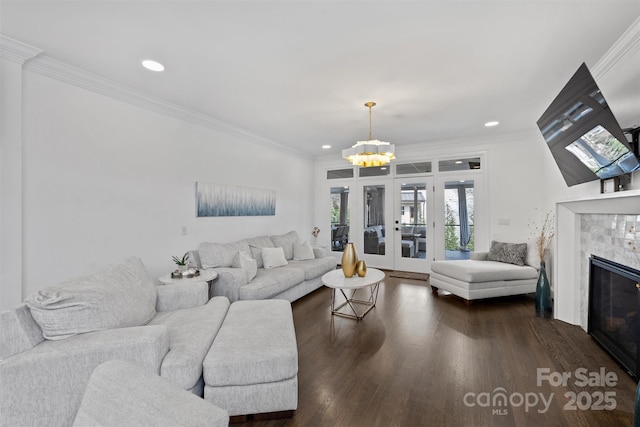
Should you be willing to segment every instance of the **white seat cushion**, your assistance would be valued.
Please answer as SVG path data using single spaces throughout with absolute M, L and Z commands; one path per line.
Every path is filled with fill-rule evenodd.
M 297 376 L 298 368 L 298 358 L 296 338 L 291 307 L 288 301 L 274 299 L 255 301 L 237 301 L 230 306 L 225 319 L 204 361 L 203 373 L 206 386 L 241 386 L 283 381 Z
M 194 389 L 202 374 L 202 363 L 227 314 L 230 304 L 229 300 L 225 297 L 214 297 L 205 305 L 180 310 L 161 312 L 151 321 L 149 325 L 163 325 L 168 328 L 170 339 L 170 350 L 162 361 L 160 375 L 172 383 L 187 390 Z
M 244 300 L 259 300 L 271 298 L 281 293 L 290 289 L 304 281 L 305 277 L 305 273 L 302 269 L 286 266 L 278 268 L 266 269 L 262 268 L 258 269 L 256 277 L 249 283 L 239 288 L 238 293 L 239 299 Z
M 514 280 L 535 279 L 537 276 L 537 271 L 534 267 L 516 265 L 492 261 L 466 260 L 453 260 L 451 261 L 434 261 L 431 265 L 432 272 L 438 273 L 459 280 L 466 282 L 483 282 L 509 280 Z

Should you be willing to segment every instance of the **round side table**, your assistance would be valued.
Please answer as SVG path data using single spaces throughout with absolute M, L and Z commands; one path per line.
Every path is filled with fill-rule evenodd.
M 209 286 L 208 294 L 211 299 L 211 292 L 212 282 L 218 275 L 216 271 L 210 270 L 200 270 L 200 274 L 198 276 L 190 278 L 172 278 L 171 273 L 161 276 L 158 280 L 163 284 L 176 284 L 194 282 L 207 282 Z
M 188 282 L 208 282 L 214 280 L 218 275 L 216 271 L 210 270 L 201 270 L 199 275 L 195 277 L 189 278 L 172 278 L 171 273 L 164 275 L 159 278 L 159 281 L 163 284 L 183 283 Z

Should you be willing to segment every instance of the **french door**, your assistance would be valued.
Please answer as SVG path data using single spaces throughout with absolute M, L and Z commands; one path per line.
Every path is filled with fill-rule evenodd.
M 419 177 L 417 178 L 396 178 L 394 184 L 394 265 L 396 270 L 415 272 L 427 272 L 430 268 L 430 263 L 434 256 L 434 238 L 433 179 L 429 177 Z
M 468 258 L 475 248 L 488 246 L 487 233 L 488 228 L 487 219 L 486 187 L 481 157 L 447 159 L 436 162 L 426 162 L 398 164 L 393 174 L 386 168 L 361 168 L 355 176 L 352 169 L 347 170 L 349 176 L 342 170 L 337 170 L 339 178 L 328 180 L 328 192 L 331 197 L 331 250 L 338 258 L 347 242 L 354 242 L 359 259 L 365 260 L 369 267 L 414 272 L 429 272 L 432 260 Z
M 427 272 L 434 256 L 433 207 L 433 180 L 429 177 L 420 177 L 416 178 L 388 179 L 359 183 L 356 192 L 358 198 L 353 202 L 361 208 L 356 208 L 361 214 L 353 223 L 359 222 L 359 226 L 354 227 L 359 231 L 354 235 L 359 258 L 364 260 L 369 265 L 373 267 L 414 272 Z
M 356 246 L 359 258 L 364 260 L 369 266 L 386 269 L 395 269 L 393 256 L 394 252 L 394 237 L 392 223 L 393 213 L 392 209 L 393 193 L 392 181 L 389 177 L 380 179 L 370 179 L 359 181 L 356 192 L 358 197 L 354 201 L 360 214 L 357 219 L 359 224 L 356 242 Z

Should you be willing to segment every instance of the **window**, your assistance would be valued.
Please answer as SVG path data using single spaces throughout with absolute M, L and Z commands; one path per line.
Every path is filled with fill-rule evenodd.
M 327 179 L 334 179 L 353 178 L 354 176 L 354 169 L 352 168 L 347 168 L 349 169 L 344 169 L 328 170 L 327 173 Z
M 359 177 L 382 176 L 389 175 L 390 173 L 390 167 L 388 166 L 380 166 L 378 167 L 373 167 L 359 168 Z
M 432 166 L 431 162 L 420 162 L 416 163 L 412 163 L 396 164 L 396 175 L 401 175 L 419 173 L 430 173 L 432 170 Z
M 446 259 L 467 259 L 470 251 L 474 250 L 474 181 L 468 180 L 466 181 L 449 181 L 445 183 L 445 241 Z
M 439 161 L 439 171 L 442 172 L 454 171 L 469 170 L 481 170 L 481 161 L 479 157 L 475 157 L 473 158 L 467 158 Z

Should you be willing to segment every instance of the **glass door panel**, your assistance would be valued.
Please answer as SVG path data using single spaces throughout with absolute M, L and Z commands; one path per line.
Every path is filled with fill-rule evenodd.
M 449 260 L 462 259 L 469 259 L 471 251 L 473 251 L 475 241 L 474 234 L 475 205 L 474 180 L 459 180 L 457 181 L 446 181 L 444 187 L 444 233 L 445 259 Z
M 430 262 L 433 257 L 431 231 L 433 220 L 430 220 L 432 211 L 431 202 L 433 185 L 431 178 L 418 178 L 408 179 L 404 178 L 396 181 L 395 189 L 396 193 L 395 222 L 395 261 L 396 269 L 407 271 L 423 272 L 427 270 Z
M 331 232 L 331 250 L 339 252 L 343 251 L 344 247 L 349 240 L 350 226 L 349 203 L 349 186 L 330 187 L 331 208 L 330 206 Z
M 426 184 L 404 184 L 401 188 L 400 221 L 401 231 L 401 247 L 399 247 L 402 258 L 418 258 L 422 255 L 423 259 L 426 255 L 426 221 L 427 217 L 426 212 L 427 205 L 426 200 Z
M 363 250 L 364 254 L 375 255 L 385 255 L 387 251 L 386 243 L 386 237 L 387 231 L 385 227 L 385 185 L 367 185 L 363 187 L 363 225 L 364 223 L 363 234 L 364 243 Z

